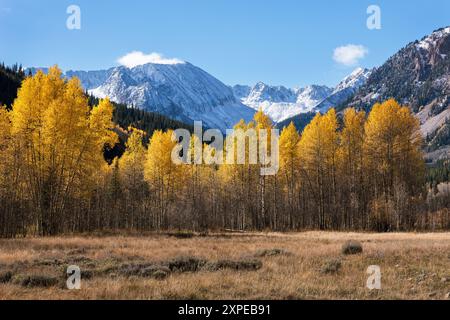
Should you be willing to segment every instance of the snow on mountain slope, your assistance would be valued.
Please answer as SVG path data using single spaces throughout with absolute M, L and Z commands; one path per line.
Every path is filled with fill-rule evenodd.
M 232 88 L 236 98 L 240 99 L 242 103 L 256 110 L 261 109 L 272 118 L 272 120 L 278 123 L 302 113 L 315 112 L 325 112 L 333 106 L 336 106 L 344 102 L 356 92 L 361 86 L 365 84 L 372 71 L 367 69 L 358 68 L 345 78 L 333 89 L 323 86 L 313 85 L 298 89 L 292 89 L 281 86 L 270 86 L 261 82 L 252 87 L 239 85 Z
M 251 106 L 256 109 L 257 109 L 258 104 L 264 101 L 276 103 L 283 102 L 296 102 L 297 96 L 296 92 L 294 90 L 286 88 L 282 86 L 270 86 L 265 84 L 259 81 L 256 85 L 251 88 L 250 92 L 243 102 L 247 105 Z
M 372 72 L 372 70 L 360 68 L 356 68 L 350 75 L 346 77 L 338 84 L 330 95 L 319 104 L 315 107 L 315 111 L 324 113 L 325 112 L 332 107 L 338 106 L 343 103 L 353 95 L 358 89 L 364 85 Z
M 106 81 L 111 74 L 115 68 L 111 68 L 107 70 L 87 71 L 76 71 L 70 70 L 63 73 L 63 77 L 64 76 L 68 78 L 77 77 L 80 81 L 82 85 L 85 90 L 90 90 L 95 88 L 99 86 Z M 35 75 L 38 71 L 42 71 L 44 74 L 48 73 L 49 68 L 45 67 L 32 67 L 30 68 L 26 68 L 25 71 L 26 73 L 31 72 L 32 75 Z
M 201 69 L 187 62 L 173 64 L 155 64 L 151 63 L 137 66 L 133 68 L 119 67 L 112 69 L 106 80 L 99 86 L 88 91 L 98 97 L 108 96 L 111 100 L 166 115 L 174 119 L 186 122 L 203 121 L 205 126 L 223 130 L 230 128 L 241 119 L 248 121 L 253 117 L 255 111 L 238 101 L 230 88 Z
M 429 51 L 433 48 L 435 48 L 438 44 L 439 40 L 449 35 L 450 33 L 450 25 L 449 27 L 443 28 L 440 29 L 435 31 L 431 34 L 430 35 L 425 37 L 415 44 L 415 45 L 418 50 L 423 49 L 421 50 Z
M 350 88 L 352 89 L 356 89 L 364 85 L 367 80 L 372 72 L 373 71 L 365 68 L 357 68 L 348 76 L 343 79 L 335 88 L 333 92 L 334 93 Z
M 312 85 L 298 91 L 297 104 L 304 106 L 304 112 L 314 111 L 318 103 L 331 94 L 333 89 L 329 88 L 325 86 Z
M 234 85 L 231 89 L 235 97 L 240 100 L 247 97 L 250 94 L 252 87 L 245 85 Z
M 111 68 L 107 70 L 89 71 L 74 71 L 70 70 L 65 73 L 66 77 L 70 78 L 75 77 L 79 78 L 83 87 L 87 90 L 90 90 L 98 87 L 104 83 L 108 79 L 112 72 L 113 72 L 114 68 Z
M 421 39 L 409 43 L 392 56 L 382 65 L 374 70 L 367 82 L 345 105 L 362 109 L 369 110 L 373 104 L 392 98 L 409 107 L 419 118 L 422 132 L 425 138 L 428 152 L 442 147 L 446 148 L 450 139 L 449 121 L 450 113 L 450 25 L 434 31 Z
M 297 89 L 293 89 L 282 86 L 272 86 L 259 82 L 252 87 L 244 86 L 234 86 L 233 91 L 236 97 L 240 99 L 242 103 L 256 110 L 262 109 L 274 122 L 278 122 L 298 114 L 308 112 L 316 105 L 331 93 L 332 89 L 325 86 L 309 86 L 305 88 Z
M 349 105 L 367 109 L 375 103 L 392 97 L 403 104 L 408 105 L 416 113 L 423 107 L 430 103 L 435 104 L 434 110 L 443 110 L 447 105 L 450 98 L 450 27 L 445 27 L 437 30 L 417 41 L 411 42 L 392 56 L 382 65 L 374 70 L 364 87 L 350 101 Z
M 334 90 L 325 86 L 312 85 L 304 88 L 294 89 L 278 86 L 271 86 L 260 82 L 253 86 L 237 85 L 231 88 L 221 82 L 201 69 L 187 62 L 164 64 L 150 63 L 129 68 L 121 66 L 106 70 L 90 71 L 66 71 L 65 76 L 70 78 L 75 76 L 79 78 L 84 88 L 96 97 L 107 97 L 116 102 L 134 106 L 149 111 L 160 113 L 177 120 L 190 123 L 195 120 L 204 122 L 205 126 L 222 130 L 233 127 L 241 118 L 247 121 L 251 120 L 256 110 L 261 109 L 272 118 L 273 122 L 280 122 L 302 113 L 315 112 L 325 112 L 330 107 L 348 98 L 360 86 L 365 83 L 369 71 L 364 69 L 357 69 L 340 83 Z M 29 70 L 35 73 L 38 68 L 33 68 Z M 46 68 L 39 68 L 46 72 Z

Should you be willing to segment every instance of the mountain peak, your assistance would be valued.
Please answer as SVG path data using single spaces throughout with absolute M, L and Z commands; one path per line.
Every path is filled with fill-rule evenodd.
M 450 34 L 450 26 L 448 27 L 441 28 L 437 30 L 436 30 L 429 35 L 425 36 L 420 41 L 416 42 L 416 48 L 419 50 L 423 50 L 427 51 L 431 50 L 437 46 L 441 41 L 444 38 L 448 37 Z
M 347 76 L 335 87 L 334 92 L 335 93 L 343 90 L 347 88 L 351 88 L 358 87 L 358 88 L 364 84 L 372 73 L 372 72 L 373 71 L 366 68 L 357 67 L 351 74 Z

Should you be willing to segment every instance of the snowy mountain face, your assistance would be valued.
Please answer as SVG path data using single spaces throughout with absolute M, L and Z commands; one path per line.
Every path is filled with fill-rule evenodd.
M 371 71 L 366 69 L 358 68 L 340 82 L 334 89 L 324 86 L 313 85 L 298 89 L 293 89 L 280 86 L 270 86 L 260 82 L 252 87 L 238 85 L 233 87 L 233 91 L 236 97 L 242 101 L 242 103 L 256 110 L 260 108 L 271 117 L 273 121 L 278 123 L 300 114 L 312 112 L 325 112 L 331 107 L 342 103 L 352 95 L 359 88 L 364 85 Z
M 255 106 L 261 102 L 266 101 L 275 103 L 282 102 L 296 102 L 296 94 L 294 90 L 286 88 L 282 86 L 270 86 L 260 82 L 253 86 L 248 95 L 244 100 L 247 105 Z
M 262 109 L 274 122 L 278 122 L 298 114 L 310 111 L 316 104 L 328 96 L 332 89 L 324 86 L 311 86 L 300 89 L 293 89 L 282 86 L 271 86 L 261 82 L 251 87 L 238 85 L 233 87 L 233 91 L 236 98 L 240 99 L 242 103 L 256 110 Z
M 271 86 L 260 82 L 253 86 L 239 85 L 229 87 L 201 69 L 187 62 L 176 62 L 178 63 L 162 64 L 150 63 L 129 68 L 121 66 L 106 70 L 90 71 L 67 71 L 64 75 L 69 78 L 75 77 L 79 78 L 84 88 L 91 94 L 99 98 L 108 97 L 115 102 L 125 104 L 149 111 L 160 113 L 174 119 L 187 123 L 195 121 L 202 121 L 206 127 L 224 130 L 231 128 L 240 120 L 251 121 L 256 110 L 262 109 L 273 121 L 277 123 L 303 113 L 314 112 L 325 112 L 333 105 L 339 103 L 366 81 L 367 70 L 357 69 L 334 89 L 323 86 L 313 85 L 302 88 L 293 89 L 280 86 Z M 39 69 L 47 73 L 48 68 L 32 68 L 28 70 L 35 74 Z
M 113 73 L 114 68 L 106 70 L 90 71 L 72 71 L 72 70 L 65 72 L 65 76 L 69 78 L 76 77 L 80 80 L 83 87 L 87 90 L 91 90 L 98 87 L 104 83 L 109 77 Z
M 122 66 L 100 71 L 69 71 L 64 74 L 69 78 L 76 76 L 80 79 L 83 87 L 93 95 L 100 98 L 108 97 L 115 102 L 136 107 L 145 110 L 159 113 L 188 124 L 193 124 L 193 121 L 202 121 L 205 127 L 223 130 L 231 128 L 242 119 L 249 122 L 253 117 L 255 110 L 242 104 L 233 94 L 232 89 L 201 69 L 187 62 L 166 64 L 158 64 L 150 63 L 130 68 Z M 29 71 L 36 72 L 38 68 L 34 68 Z M 44 68 L 40 68 L 45 72 Z
M 338 84 L 330 95 L 322 101 L 315 107 L 315 111 L 324 113 L 332 107 L 335 107 L 340 105 L 349 99 L 360 88 L 364 85 L 371 74 L 373 70 L 358 68 L 345 78 Z
M 233 127 L 241 119 L 248 121 L 254 116 L 254 110 L 244 105 L 234 97 L 232 90 L 227 86 L 201 69 L 188 62 L 169 64 L 155 64 L 151 63 L 137 66 L 133 68 L 119 67 L 113 69 L 107 79 L 97 88 L 88 91 L 98 97 L 108 97 L 113 101 L 134 106 L 146 110 L 161 113 L 174 119 L 189 123 L 202 120 L 205 126 L 222 130 Z
M 343 79 L 335 88 L 333 92 L 334 93 L 340 92 L 340 91 L 348 89 L 352 89 L 354 90 L 359 88 L 367 82 L 367 80 L 372 72 L 373 71 L 368 69 L 362 68 L 357 68 L 348 76 Z

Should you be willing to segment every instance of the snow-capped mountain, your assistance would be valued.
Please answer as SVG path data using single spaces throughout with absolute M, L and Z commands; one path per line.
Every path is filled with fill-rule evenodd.
M 244 85 L 229 87 L 201 69 L 187 62 L 177 62 L 179 63 L 163 64 L 150 63 L 129 68 L 122 66 L 111 68 L 106 70 L 88 71 L 67 71 L 64 75 L 69 78 L 78 77 L 86 90 L 93 95 L 99 97 L 109 97 L 112 101 L 133 106 L 149 111 L 160 113 L 174 119 L 188 123 L 195 121 L 202 121 L 206 127 L 224 130 L 232 127 L 241 119 L 247 121 L 251 120 L 255 112 L 261 108 L 273 121 L 277 123 L 302 113 L 315 112 L 324 112 L 333 105 L 341 103 L 351 95 L 360 86 L 365 83 L 369 71 L 359 68 L 346 78 L 334 89 L 325 86 L 313 85 L 302 88 L 287 88 L 283 86 L 272 86 L 259 82 L 252 87 Z M 27 70 L 34 73 L 40 70 L 47 72 L 49 68 L 31 68 Z
M 286 88 L 282 86 L 269 86 L 262 82 L 259 82 L 251 88 L 249 94 L 242 100 L 245 104 L 257 109 L 260 103 L 266 101 L 274 103 L 285 102 L 296 102 L 297 95 L 295 91 L 291 89 Z
M 242 103 L 256 110 L 262 109 L 275 123 L 298 114 L 308 112 L 316 105 L 330 94 L 332 90 L 325 86 L 318 86 L 314 85 L 299 89 L 293 89 L 282 86 L 271 86 L 261 82 L 259 82 L 252 87 L 237 85 L 232 88 L 236 98 L 240 99 Z
M 203 121 L 206 126 L 223 130 L 230 128 L 241 119 L 248 121 L 253 117 L 254 110 L 244 105 L 234 97 L 232 90 L 227 86 L 203 70 L 187 62 L 170 64 L 156 64 L 150 63 L 132 68 L 120 67 L 112 69 L 106 80 L 99 86 L 88 91 L 99 98 L 108 96 L 111 100 L 166 115 L 172 118 L 189 123 L 193 121 Z
M 354 107 L 368 111 L 375 102 L 380 102 L 392 97 L 401 103 L 410 106 L 420 121 L 422 133 L 426 139 L 428 151 L 440 152 L 444 149 L 446 155 L 450 154 L 450 25 L 405 46 L 379 67 L 372 70 L 358 68 L 345 78 L 333 89 L 315 85 L 297 89 L 268 85 L 260 82 L 253 86 L 241 85 L 229 87 L 199 68 L 187 62 L 180 62 L 169 64 L 149 64 L 137 66 L 132 68 L 120 67 L 97 71 L 69 71 L 64 74 L 68 77 L 78 76 L 85 89 L 100 97 L 109 96 L 112 100 L 163 114 L 169 117 L 186 122 L 201 120 L 206 126 L 221 129 L 230 128 L 241 119 L 248 121 L 252 118 L 256 110 L 260 108 L 267 114 L 281 127 L 293 121 L 304 127 L 317 112 L 325 112 L 334 105 L 340 112 L 347 107 Z M 30 68 L 26 72 L 34 73 L 39 69 L 46 72 L 47 68 Z
M 312 111 L 316 111 L 316 107 L 320 101 L 321 101 L 332 93 L 333 89 L 325 86 L 313 85 L 298 90 L 298 95 L 296 103 L 300 105 L 304 106 L 302 113 Z
M 108 97 L 113 101 L 149 111 L 156 112 L 192 125 L 194 121 L 202 121 L 204 126 L 224 130 L 231 128 L 240 120 L 251 121 L 256 110 L 242 104 L 234 95 L 230 88 L 203 70 L 187 62 L 180 63 L 164 64 L 149 63 L 131 68 L 120 66 L 106 70 L 92 71 L 69 71 L 65 73 L 66 77 L 78 77 L 86 90 L 93 95 L 101 98 Z M 46 72 L 48 68 L 32 68 L 28 70 L 33 73 L 40 69 Z
M 313 85 L 298 89 L 293 89 L 280 86 L 271 86 L 260 82 L 252 87 L 237 85 L 233 87 L 233 91 L 236 97 L 242 101 L 242 103 L 256 110 L 260 108 L 276 122 L 281 122 L 302 113 L 317 112 L 326 112 L 330 107 L 338 105 L 345 101 L 363 85 L 372 71 L 366 69 L 358 68 L 345 78 L 333 89 L 325 86 Z
M 324 113 L 325 112 L 332 107 L 338 106 L 349 99 L 358 89 L 364 85 L 371 74 L 372 70 L 361 68 L 356 68 L 350 75 L 346 77 L 336 86 L 331 94 L 317 105 L 314 109 L 316 111 Z

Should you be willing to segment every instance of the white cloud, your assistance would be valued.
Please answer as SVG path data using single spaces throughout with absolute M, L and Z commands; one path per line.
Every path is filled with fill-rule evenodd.
M 339 47 L 334 50 L 333 59 L 337 62 L 346 66 L 352 66 L 358 64 L 359 60 L 365 57 L 369 52 L 367 48 L 361 45 L 348 44 L 348 45 Z
M 174 58 L 171 59 L 165 58 L 161 54 L 153 52 L 154 53 L 146 54 L 140 51 L 133 51 L 123 56 L 117 60 L 118 63 L 129 68 L 132 68 L 136 66 L 145 64 L 149 63 L 162 64 L 175 64 L 184 63 L 184 61 Z

